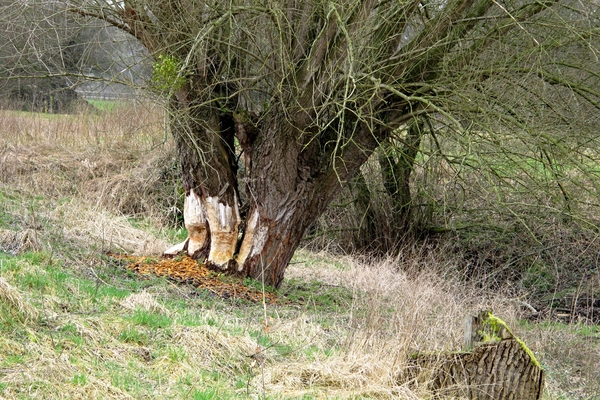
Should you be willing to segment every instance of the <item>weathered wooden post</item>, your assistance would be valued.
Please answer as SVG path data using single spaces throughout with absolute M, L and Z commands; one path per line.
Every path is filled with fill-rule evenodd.
M 463 351 L 452 353 L 426 354 L 417 354 L 410 361 L 409 373 L 405 378 L 411 379 L 414 384 L 427 385 L 427 389 L 432 391 L 437 398 L 463 398 L 475 400 L 539 400 L 542 396 L 544 384 L 544 371 L 532 352 L 527 347 L 524 342 L 514 335 L 506 323 L 492 314 L 491 311 L 482 311 L 475 317 L 467 317 L 465 324 L 465 341 Z

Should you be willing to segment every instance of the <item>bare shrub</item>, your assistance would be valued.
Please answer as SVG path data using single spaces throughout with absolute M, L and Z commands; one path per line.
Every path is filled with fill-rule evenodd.
M 564 293 L 580 286 L 580 282 L 588 282 L 598 273 L 600 246 L 595 191 L 591 180 L 587 179 L 585 173 L 569 166 L 567 161 L 563 166 L 572 176 L 559 182 L 569 197 L 569 209 L 565 208 L 565 201 L 552 178 L 543 183 L 544 174 L 550 174 L 539 161 L 532 161 L 533 166 L 511 167 L 499 154 L 482 156 L 477 162 L 480 169 L 464 165 L 451 165 L 441 156 L 431 156 L 416 164 L 411 182 L 412 210 L 409 226 L 397 225 L 391 200 L 384 190 L 380 166 L 372 159 L 361 169 L 370 195 L 366 208 L 360 205 L 358 190 L 350 184 L 313 228 L 308 237 L 308 244 L 314 249 L 326 249 L 340 253 L 382 255 L 395 257 L 410 248 L 428 247 L 456 270 L 447 272 L 492 288 L 509 288 L 512 292 L 537 301 L 553 293 L 558 293 L 560 307 L 568 308 L 573 297 Z M 492 168 L 510 168 L 511 177 L 493 176 Z M 579 291 L 588 299 L 597 298 L 597 290 L 588 289 Z M 550 304 L 537 304 L 542 308 Z

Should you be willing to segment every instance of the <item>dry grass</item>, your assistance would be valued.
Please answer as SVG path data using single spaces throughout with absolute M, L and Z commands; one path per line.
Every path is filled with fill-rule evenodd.
M 32 229 L 26 229 L 19 231 L 14 231 L 6 229 L 0 229 L 0 250 L 14 255 L 23 253 L 27 251 L 40 251 L 40 244 L 37 237 L 37 233 Z
M 600 330 L 598 326 L 582 323 L 566 324 L 549 320 L 539 322 L 535 324 L 521 324 L 520 333 L 529 346 L 539 352 L 542 362 L 548 371 L 547 386 L 547 399 L 600 399 L 600 370 L 599 366 L 600 354 Z
M 8 282 L 2 277 L 0 277 L 0 302 L 9 306 L 24 316 L 27 320 L 34 320 L 38 318 L 38 310 L 29 303 L 16 288 L 8 284 Z
M 139 254 L 158 254 L 169 245 L 146 231 L 130 225 L 129 217 L 143 218 L 160 230 L 166 220 L 173 220 L 177 212 L 178 193 L 175 185 L 176 173 L 172 156 L 173 146 L 164 131 L 161 109 L 158 105 L 147 103 L 132 103 L 121 106 L 109 113 L 66 115 L 45 115 L 0 110 L 0 188 L 27 194 L 38 199 L 48 199 L 48 202 L 24 204 L 19 213 L 29 215 L 28 225 L 37 228 L 35 219 L 44 220 L 60 229 L 49 228 L 53 234 L 59 231 L 64 238 L 85 247 L 92 243 L 104 250 L 124 251 Z M 40 232 L 47 243 L 50 232 Z
M 173 145 L 163 128 L 164 124 L 159 106 L 147 103 L 134 103 L 118 108 L 114 112 L 95 115 L 84 114 L 72 115 L 53 115 L 31 114 L 0 110 L 0 182 L 14 189 L 40 196 L 61 198 L 76 196 L 80 199 L 85 199 L 89 205 L 110 209 L 129 215 L 150 215 L 160 219 L 169 213 L 168 207 L 175 205 L 177 193 L 174 188 L 169 192 L 171 199 L 165 199 L 165 186 L 172 182 L 164 182 L 175 174 L 172 158 Z
M 73 201 L 61 205 L 44 215 L 52 221 L 61 221 L 60 226 L 65 237 L 76 242 L 83 247 L 96 247 L 99 243 L 101 252 L 112 251 L 124 252 L 136 255 L 153 255 L 160 254 L 170 245 L 163 239 L 157 238 L 154 234 L 143 229 L 134 227 L 126 216 L 115 215 L 98 207 L 93 207 L 86 204 Z
M 161 233 L 168 207 L 152 196 L 165 196 L 165 185 L 155 194 L 150 190 L 165 179 L 159 170 L 168 171 L 172 144 L 164 139 L 160 114 L 150 108 L 133 107 L 111 115 L 73 116 L 41 116 L 1 111 L 0 116 L 0 195 L 9 198 L 0 208 L 1 220 L 12 229 L 34 229 L 45 251 L 3 259 L 0 268 L 0 396 L 7 399 L 30 398 L 255 398 L 418 399 L 432 396 L 426 387 L 412 385 L 399 379 L 413 352 L 455 350 L 461 348 L 463 316 L 489 306 L 524 338 L 549 370 L 547 399 L 598 399 L 595 362 L 600 356 L 596 333 L 585 335 L 569 325 L 519 324 L 519 302 L 507 292 L 487 291 L 484 286 L 448 274 L 447 270 L 460 271 L 450 256 L 440 257 L 443 248 L 420 247 L 403 249 L 396 259 L 378 261 L 299 250 L 286 274 L 283 291 L 291 302 L 266 306 L 225 301 L 160 280 L 150 281 L 124 275 L 123 269 L 102 261 L 97 253 L 110 249 L 156 255 L 168 246 Z M 140 129 L 131 121 L 151 121 Z M 132 214 L 151 222 L 139 225 Z
M 357 261 L 351 257 L 334 258 L 320 255 L 321 261 L 293 265 L 289 268 L 287 276 L 294 279 L 302 277 L 350 289 L 354 294 L 345 332 L 338 332 L 339 352 L 324 360 L 319 359 L 308 362 L 305 358 L 284 366 L 278 365 L 268 371 L 265 379 L 271 390 L 297 394 L 318 388 L 333 396 L 344 398 L 348 395 L 383 398 L 422 398 L 432 395 L 424 388 L 408 388 L 406 382 L 399 381 L 398 377 L 406 367 L 411 354 L 421 351 L 459 350 L 462 344 L 462 325 L 463 317 L 480 309 L 494 305 L 502 316 L 510 321 L 514 321 L 515 311 L 508 301 L 499 293 L 491 297 L 455 281 L 441 280 L 435 271 L 440 265 L 432 265 L 428 259 L 412 260 L 423 263 L 428 261 L 431 271 L 411 276 L 397 268 L 397 264 L 391 261 L 380 263 L 366 263 Z M 281 328 L 276 326 L 271 334 L 282 340 L 286 337 L 297 337 L 299 332 L 307 332 L 298 339 L 298 343 L 309 342 L 311 337 L 327 337 L 323 332 L 315 332 L 305 326 L 301 329 L 292 324 L 285 324 Z M 296 257 L 314 259 L 316 255 L 301 252 Z M 332 268 L 337 263 L 339 268 Z
M 122 301 L 120 303 L 121 306 L 129 310 L 141 309 L 152 312 L 156 312 L 168 315 L 169 311 L 162 305 L 154 299 L 153 295 L 145 291 L 139 293 L 135 293 L 130 295 Z

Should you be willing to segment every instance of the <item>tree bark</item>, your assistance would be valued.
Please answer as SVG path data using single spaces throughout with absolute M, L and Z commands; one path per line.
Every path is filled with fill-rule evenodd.
M 183 187 L 185 192 L 184 213 L 184 221 L 189 237 L 183 242 L 165 251 L 165 255 L 172 256 L 184 251 L 192 257 L 199 258 L 220 269 L 228 269 L 232 267 L 241 221 L 236 173 L 237 169 L 234 147 L 234 122 L 232 116 L 212 107 L 203 105 L 200 96 L 196 97 L 192 85 L 192 90 L 180 89 L 170 103 L 171 128 L 176 144 L 183 175 Z
M 350 183 L 350 188 L 354 198 L 355 208 L 357 212 L 359 220 L 359 225 L 357 233 L 353 236 L 353 243 L 359 250 L 365 250 L 376 251 L 382 244 L 382 229 L 377 223 L 377 218 L 373 210 L 371 203 L 371 191 L 361 170 Z
M 315 147 L 323 147 L 322 143 L 303 144 L 301 131 L 281 118 L 282 112 L 273 110 L 256 124 L 249 115 L 229 115 L 209 109 L 203 109 L 180 102 L 173 105 L 177 116 L 172 122 L 182 168 L 185 194 L 184 221 L 189 234 L 185 241 L 167 250 L 164 255 L 171 256 L 184 252 L 217 268 L 261 280 L 266 284 L 277 287 L 281 284 L 286 267 L 307 230 L 323 212 L 343 183 L 352 178 L 378 144 L 368 128 L 361 131 L 363 146 L 348 145 L 337 156 L 348 161 L 338 168 L 331 162 L 332 156 L 323 157 L 315 152 Z M 241 204 L 236 175 L 234 145 L 225 129 L 231 129 L 231 138 L 235 135 L 239 142 L 239 150 L 243 151 L 244 177 L 247 204 Z
M 472 352 L 447 355 L 434 355 L 420 356 L 412 362 L 412 368 L 417 368 L 420 373 L 419 379 L 439 398 L 455 397 L 476 400 L 506 400 L 510 399 L 529 400 L 538 400 L 542 398 L 544 383 L 544 371 L 532 361 L 519 342 L 515 338 L 494 343 L 486 343 L 475 348 Z
M 388 194 L 391 198 L 394 206 L 390 220 L 397 232 L 403 233 L 411 227 L 412 198 L 410 186 L 410 181 L 414 168 L 415 160 L 420 148 L 421 141 L 423 134 L 423 123 L 420 119 L 416 119 L 408 125 L 406 137 L 400 147 L 396 147 L 388 143 L 384 144 L 379 155 L 379 162 L 383 177 L 384 186 Z
M 325 210 L 343 183 L 352 178 L 359 168 L 376 146 L 376 141 L 369 139 L 370 149 L 362 147 L 359 155 L 356 146 L 348 146 L 345 151 L 353 161 L 345 164 L 346 168 L 336 170 L 331 162 L 331 158 L 315 157 L 313 145 L 306 145 L 300 140 L 302 133 L 295 127 L 281 120 L 282 111 L 273 110 L 259 127 L 247 127 L 246 130 L 260 129 L 260 135 L 252 135 L 260 139 L 246 143 L 244 151 L 252 154 L 246 168 L 247 196 L 249 200 L 245 229 L 236 261 L 238 265 L 238 271 L 247 276 L 258 279 L 270 285 L 277 287 L 281 284 L 286 267 L 307 230 Z
M 408 372 L 400 379 L 425 386 L 438 398 L 458 397 L 474 400 L 538 400 L 542 398 L 545 378 L 544 371 L 531 352 L 521 340 L 514 336 L 510 330 L 503 322 L 487 311 L 472 319 L 474 323 L 466 326 L 465 337 L 467 341 L 476 340 L 476 345 L 471 351 L 465 352 L 430 354 L 417 354 L 410 360 Z

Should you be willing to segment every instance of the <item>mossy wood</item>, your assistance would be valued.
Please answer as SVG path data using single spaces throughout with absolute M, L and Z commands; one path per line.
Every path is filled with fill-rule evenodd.
M 473 324 L 467 324 L 465 338 L 470 337 L 476 341 L 471 351 L 433 354 L 417 354 L 410 361 L 409 374 L 403 378 L 411 380 L 413 384 L 426 385 L 428 390 L 434 393 L 435 398 L 463 398 L 477 400 L 502 400 L 506 399 L 537 400 L 542 398 L 544 383 L 544 371 L 533 354 L 520 339 L 513 334 L 503 321 L 487 311 L 469 319 Z

